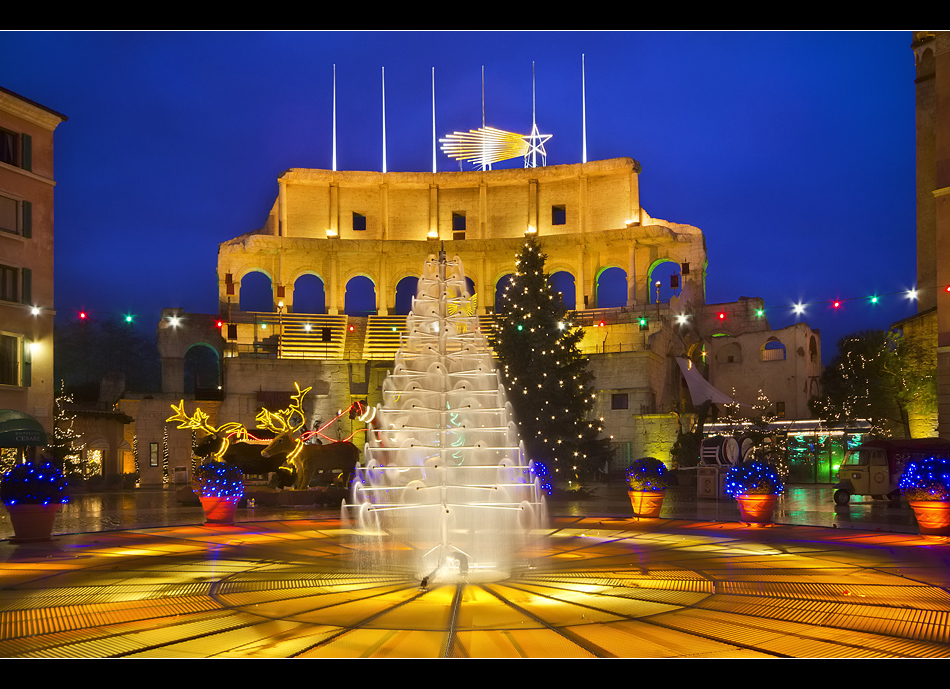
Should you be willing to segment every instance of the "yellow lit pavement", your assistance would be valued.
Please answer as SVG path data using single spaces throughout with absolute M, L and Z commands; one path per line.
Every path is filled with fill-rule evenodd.
M 240 523 L 234 526 L 190 526 L 58 536 L 43 545 L 0 544 L 0 657 L 264 657 L 950 657 L 950 540 L 902 534 L 795 526 L 754 529 L 736 523 L 559 517 L 548 534 L 508 579 L 491 583 L 435 584 L 428 588 L 358 553 L 367 548 L 335 519 Z

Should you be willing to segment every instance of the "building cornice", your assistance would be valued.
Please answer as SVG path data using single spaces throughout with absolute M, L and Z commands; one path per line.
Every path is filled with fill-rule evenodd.
M 0 109 L 8 113 L 53 131 L 62 122 L 69 118 L 59 113 L 6 89 L 0 87 Z

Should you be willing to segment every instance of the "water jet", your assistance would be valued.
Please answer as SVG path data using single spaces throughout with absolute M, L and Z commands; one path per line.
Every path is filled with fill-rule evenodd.
M 518 549 L 526 545 L 546 523 L 543 495 L 531 461 L 526 460 L 512 411 L 475 312 L 476 298 L 468 292 L 460 258 L 447 259 L 444 252 L 427 258 L 393 368 L 383 384 L 382 399 L 367 437 L 362 466 L 357 467 L 347 512 L 362 534 L 375 533 L 400 545 L 379 548 L 397 555 L 395 566 L 409 568 L 411 577 L 427 583 L 482 582 L 508 578 Z

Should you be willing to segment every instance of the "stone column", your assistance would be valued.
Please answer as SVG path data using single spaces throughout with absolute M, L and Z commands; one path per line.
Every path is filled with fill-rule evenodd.
M 585 297 L 589 299 L 591 295 L 588 287 L 586 273 L 586 261 L 587 255 L 586 248 L 582 242 L 579 253 L 575 298 L 575 309 L 579 311 L 588 308 L 585 302 Z
M 339 188 L 338 184 L 329 184 L 329 214 L 327 228 L 331 233 L 338 237 L 340 232 L 339 223 Z
M 380 239 L 385 240 L 389 239 L 388 206 L 388 184 L 380 184 Z
M 384 252 L 384 242 L 380 242 L 379 267 L 378 271 L 377 300 L 378 300 L 377 311 L 379 315 L 388 315 L 388 298 L 389 290 L 387 265 L 386 256 Z
M 438 208 L 438 185 L 430 185 L 429 190 L 429 227 L 427 237 L 434 236 L 439 237 Z
M 539 217 L 538 200 L 538 181 L 534 179 L 529 180 L 528 197 L 528 225 L 534 228 L 536 233 L 540 234 L 538 221 Z
M 632 240 L 628 248 L 627 295 L 627 306 L 637 306 L 638 302 L 636 289 L 637 283 L 637 276 L 635 258 L 636 240 Z M 645 304 L 649 304 L 649 294 L 646 299 Z M 648 284 L 647 288 L 649 292 L 650 287 Z
M 483 176 L 479 184 L 479 213 L 478 234 L 477 239 L 485 239 L 489 237 L 490 228 L 488 228 L 487 193 L 487 185 Z
M 339 291 L 338 260 L 338 254 L 334 252 L 329 255 L 330 265 L 330 273 L 328 303 L 327 311 L 329 315 L 339 315 L 340 311 L 339 298 L 340 289 Z
M 581 235 L 585 234 L 587 229 L 588 221 L 588 177 L 585 175 L 579 175 L 579 199 L 578 228 Z

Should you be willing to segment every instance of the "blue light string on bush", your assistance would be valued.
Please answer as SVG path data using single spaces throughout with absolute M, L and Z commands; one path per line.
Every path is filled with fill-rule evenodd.
M 15 466 L 5 473 L 0 488 L 0 499 L 7 505 L 26 504 L 43 505 L 68 503 L 69 498 L 66 492 L 67 484 L 65 476 L 59 468 L 48 462 L 38 466 L 32 462 Z

